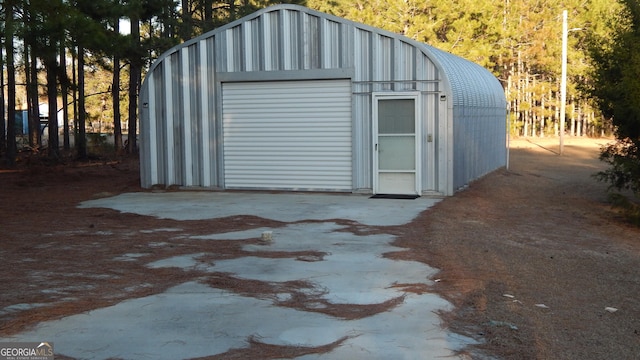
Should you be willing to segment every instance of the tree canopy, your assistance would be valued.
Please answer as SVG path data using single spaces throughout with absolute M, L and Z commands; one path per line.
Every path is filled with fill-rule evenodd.
M 610 129 L 607 119 L 614 113 L 579 92 L 577 84 L 595 84 L 594 73 L 589 71 L 587 39 L 599 39 L 610 48 L 622 39 L 615 35 L 619 29 L 632 26 L 628 19 L 634 15 L 632 10 L 620 11 L 622 7 L 616 0 L 568 0 L 560 3 L 550 0 L 527 1 L 523 0 L 483 1 L 471 0 L 292 0 L 284 2 L 302 5 L 401 34 L 466 58 L 490 69 L 503 83 L 510 108 L 511 134 L 523 136 L 548 136 L 564 131 L 571 135 L 601 135 Z M 284 1 L 262 0 L 41 0 L 15 1 L 5 0 L 0 5 L 0 26 L 4 51 L 2 60 L 5 103 L 34 109 L 50 92 L 52 100 L 66 83 L 71 91 L 72 100 L 58 100 L 57 109 L 72 107 L 68 113 L 73 115 L 72 127 L 82 151 L 84 135 L 78 136 L 88 126 L 98 132 L 118 130 L 117 121 L 128 124 L 128 133 L 136 133 L 137 90 L 145 70 L 153 59 L 172 46 L 267 6 Z M 570 19 L 567 129 L 559 129 L 559 82 L 561 66 L 561 12 L 568 9 Z M 30 111 L 29 147 L 37 149 L 39 142 L 37 111 Z M 15 136 L 11 120 L 2 132 L 0 154 L 8 154 Z M 124 19 L 131 24 L 130 34 L 120 34 L 117 24 Z M 628 51 L 626 61 L 638 61 L 638 52 Z M 623 1 L 628 6 L 637 6 L 637 0 Z M 630 88 L 624 93 L 631 98 L 636 90 Z M 135 136 L 129 144 L 135 152 Z M 127 107 L 120 118 L 121 106 Z M 70 59 L 62 64 L 61 57 Z
M 610 168 L 598 174 L 599 179 L 609 183 L 613 189 L 631 191 L 636 199 L 640 199 L 640 3 L 636 0 L 621 0 L 623 7 L 615 19 L 607 24 L 615 31 L 609 37 L 595 36 L 590 39 L 590 52 L 592 63 L 591 78 L 592 82 L 585 86 L 586 92 L 593 97 L 602 113 L 611 120 L 615 127 L 616 143 L 606 146 L 601 153 L 601 159 L 609 164 Z M 630 219 L 640 225 L 640 204 L 629 201 L 626 197 L 618 195 L 615 199 Z
M 607 124 L 590 101 L 582 96 L 575 85 L 589 80 L 585 39 L 590 34 L 607 37 L 612 30 L 606 26 L 607 19 L 615 18 L 616 10 L 619 6 L 616 0 L 570 0 L 563 2 L 548 0 L 531 1 L 523 0 L 484 1 L 470 0 L 437 1 L 399 0 L 332 0 L 308 0 L 308 6 L 343 17 L 398 33 L 463 57 L 490 69 L 503 83 L 510 106 L 512 134 L 523 136 L 558 135 L 560 74 L 561 70 L 562 30 L 561 14 L 564 9 L 568 10 L 572 30 L 569 39 L 569 122 L 566 131 L 571 135 L 599 135 L 608 130 Z
M 593 80 L 588 89 L 589 94 L 592 95 L 604 115 L 611 118 L 616 128 L 616 134 L 618 138 L 623 139 L 627 138 L 632 141 L 640 141 L 640 3 L 633 0 L 622 0 L 625 6 L 616 19 L 608 24 L 615 30 L 611 38 L 603 37 L 595 37 L 591 38 L 590 54 L 592 59 L 592 67 L 591 76 Z

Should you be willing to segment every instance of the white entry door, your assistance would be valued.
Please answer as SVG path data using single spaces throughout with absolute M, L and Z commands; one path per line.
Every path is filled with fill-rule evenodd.
M 419 163 L 418 159 L 419 149 L 419 129 L 417 121 L 419 109 L 417 105 L 418 96 L 414 94 L 384 95 L 374 95 L 374 166 L 374 194 L 393 194 L 420 195 L 419 180 Z

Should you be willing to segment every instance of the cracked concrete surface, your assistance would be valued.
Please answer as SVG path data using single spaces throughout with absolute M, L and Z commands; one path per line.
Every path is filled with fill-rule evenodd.
M 302 359 L 412 359 L 461 358 L 455 351 L 473 341 L 448 332 L 441 327 L 437 311 L 450 309 L 450 304 L 435 294 L 405 291 L 407 284 L 429 286 L 436 270 L 422 263 L 387 259 L 382 254 L 400 249 L 390 245 L 394 237 L 388 234 L 354 235 L 331 219 L 350 219 L 369 226 L 391 226 L 406 224 L 438 200 L 422 198 L 414 200 L 369 199 L 358 195 L 309 194 L 276 194 L 225 192 L 168 192 L 164 193 L 133 193 L 84 202 L 80 207 L 104 207 L 138 214 L 179 220 L 208 219 L 241 215 L 252 215 L 293 224 L 278 228 L 258 228 L 238 232 L 193 236 L 201 241 L 237 240 L 257 238 L 265 231 L 272 231 L 273 241 L 267 245 L 245 245 L 246 252 L 278 251 L 282 252 L 313 251 L 323 255 L 305 258 L 272 258 L 253 256 L 207 262 L 205 252 L 171 257 L 147 263 L 144 256 L 134 253 L 123 254 L 120 261 L 139 261 L 151 268 L 173 268 L 177 271 L 196 269 L 205 274 L 228 273 L 237 278 L 274 283 L 303 281 L 312 287 L 305 289 L 319 307 L 337 304 L 356 305 L 377 304 L 396 299 L 402 300 L 387 311 L 349 320 L 314 311 L 280 306 L 295 294 L 284 291 L 271 297 L 253 297 L 210 286 L 200 278 L 171 288 L 161 294 L 123 301 L 116 305 L 39 324 L 36 328 L 0 341 L 50 341 L 54 343 L 56 353 L 79 359 L 186 359 L 223 354 L 231 349 L 247 347 L 249 337 L 272 345 L 318 347 L 347 338 L 331 352 L 298 357 Z

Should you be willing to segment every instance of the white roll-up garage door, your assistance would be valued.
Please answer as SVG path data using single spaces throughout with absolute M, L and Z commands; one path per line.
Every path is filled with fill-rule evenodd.
M 225 83 L 223 89 L 224 174 L 226 188 L 348 191 L 352 189 L 352 159 L 351 84 L 349 80 L 319 80 L 315 81 L 296 81 Z

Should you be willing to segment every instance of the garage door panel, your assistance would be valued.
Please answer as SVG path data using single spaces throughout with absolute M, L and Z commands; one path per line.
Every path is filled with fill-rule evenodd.
M 348 191 L 352 189 L 351 85 L 349 80 L 324 80 L 320 81 L 295 81 L 248 83 L 223 83 L 223 112 L 225 187 L 230 188 L 272 188 L 305 190 L 325 190 Z

